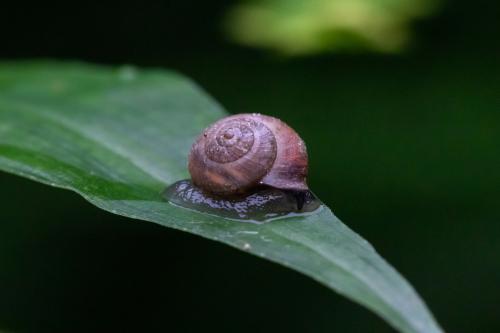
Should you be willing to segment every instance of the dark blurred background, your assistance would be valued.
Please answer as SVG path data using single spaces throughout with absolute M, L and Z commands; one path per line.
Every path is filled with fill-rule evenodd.
M 140 2 L 90 6 L 84 2 L 48 3 L 19 2 L 3 8 L 0 14 L 0 57 L 4 59 L 48 58 L 80 60 L 114 65 L 126 63 L 146 67 L 171 68 L 190 76 L 232 113 L 259 112 L 280 117 L 294 127 L 307 142 L 311 161 L 310 186 L 344 222 L 371 242 L 416 288 L 447 332 L 499 332 L 500 254 L 500 152 L 500 84 L 499 1 L 442 1 L 434 11 L 403 26 L 414 34 L 401 49 L 383 52 L 360 46 L 346 50 L 326 41 L 326 49 L 305 56 L 291 57 L 282 52 L 243 46 L 229 39 L 224 17 L 239 1 L 182 1 Z M 74 194 L 1 173 L 0 178 L 0 328 L 12 332 L 134 332 L 175 331 L 268 332 L 393 332 L 381 319 L 300 274 L 199 237 L 105 213 Z

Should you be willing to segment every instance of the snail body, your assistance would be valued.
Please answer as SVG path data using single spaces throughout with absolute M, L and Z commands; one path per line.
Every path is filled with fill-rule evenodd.
M 291 217 L 316 211 L 321 206 L 321 202 L 310 192 L 306 191 L 304 192 L 302 208 L 298 209 L 297 203 L 297 199 L 294 192 L 268 187 L 264 187 L 249 192 L 244 195 L 236 195 L 224 197 L 213 195 L 204 191 L 194 184 L 189 180 L 180 180 L 164 190 L 162 194 L 167 201 L 177 206 L 211 215 L 243 222 L 263 223 L 286 217 Z
M 192 145 L 188 160 L 188 167 L 192 180 L 181 180 L 169 186 L 163 193 L 163 197 L 174 205 L 209 214 L 240 221 L 261 223 L 281 218 L 314 212 L 321 207 L 321 203 L 308 189 L 306 181 L 308 169 L 308 159 L 305 144 L 295 131 L 279 119 L 259 114 L 240 114 L 224 118 L 207 127 Z
M 300 192 L 309 190 L 306 181 L 308 169 L 308 159 L 305 144 L 295 131 L 279 119 L 273 117 L 257 114 L 240 114 L 223 118 L 205 129 L 192 146 L 189 156 L 188 168 L 191 175 L 193 184 L 210 193 L 222 196 L 228 196 L 246 193 L 259 186 L 267 186 L 278 189 Z

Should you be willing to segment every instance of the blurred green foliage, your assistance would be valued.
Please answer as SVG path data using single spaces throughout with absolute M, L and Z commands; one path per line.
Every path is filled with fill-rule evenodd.
M 317 53 L 334 50 L 368 50 L 388 53 L 401 51 L 409 43 L 411 36 L 411 22 L 416 19 L 430 15 L 436 10 L 438 0 L 277 0 L 253 0 L 239 4 L 228 14 L 227 25 L 228 32 L 236 41 L 247 45 L 272 49 L 288 55 L 297 55 Z

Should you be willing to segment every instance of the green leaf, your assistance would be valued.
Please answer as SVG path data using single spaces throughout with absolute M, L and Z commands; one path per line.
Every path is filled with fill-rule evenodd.
M 301 272 L 377 313 L 395 328 L 403 332 L 442 332 L 423 302 L 409 284 L 383 259 L 377 254 L 371 245 L 337 219 L 327 207 L 309 216 L 286 218 L 261 225 L 237 222 L 172 206 L 163 200 L 160 193 L 169 184 L 187 177 L 186 156 L 195 137 L 205 126 L 226 114 L 220 106 L 190 81 L 175 73 L 160 70 L 138 71 L 131 67 L 112 69 L 82 64 L 25 62 L 0 64 L 0 169 L 41 182 L 77 192 L 96 206 L 113 213 L 158 224 L 188 232 L 221 242 Z

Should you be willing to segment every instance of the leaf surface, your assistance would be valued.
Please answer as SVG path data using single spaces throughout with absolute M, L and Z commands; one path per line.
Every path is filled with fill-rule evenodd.
M 161 193 L 166 186 L 178 180 L 187 178 L 186 157 L 194 138 L 210 123 L 226 115 L 224 110 L 191 81 L 175 73 L 159 70 L 139 71 L 131 67 L 111 68 L 72 63 L 27 62 L 0 64 L 0 169 L 50 185 L 75 191 L 95 205 L 110 212 L 132 218 L 156 223 L 218 241 L 301 272 L 343 295 L 369 308 L 401 332 L 442 332 L 431 313 L 407 281 L 379 256 L 370 244 L 346 226 L 326 207 L 310 215 L 283 219 L 260 225 L 233 221 L 173 206 L 162 200 Z

